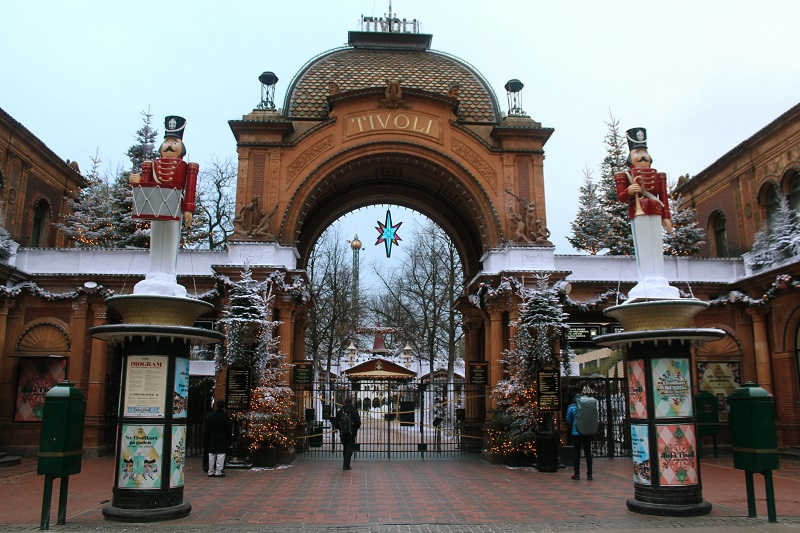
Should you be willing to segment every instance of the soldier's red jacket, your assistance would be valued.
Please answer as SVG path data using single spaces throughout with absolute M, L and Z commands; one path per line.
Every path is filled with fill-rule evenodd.
M 614 175 L 618 198 L 621 202 L 628 202 L 628 215 L 631 220 L 635 217 L 636 205 L 635 198 L 627 192 L 627 187 L 633 183 L 628 178 L 629 174 L 647 193 L 640 196 L 640 202 L 645 215 L 659 215 L 663 219 L 671 219 L 668 199 L 666 175 L 649 167 L 642 168 L 630 167 L 627 173 L 618 173 Z
M 152 161 L 146 161 L 142 163 L 141 184 L 154 183 L 162 187 L 183 190 L 182 212 L 194 212 L 195 208 L 197 178 L 199 170 L 199 165 L 193 162 L 188 164 L 179 158 L 166 158 L 162 157 Z

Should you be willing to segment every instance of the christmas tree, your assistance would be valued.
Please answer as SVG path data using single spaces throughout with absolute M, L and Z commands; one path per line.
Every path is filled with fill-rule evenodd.
M 606 245 L 610 222 L 609 216 L 601 205 L 598 196 L 598 185 L 592 181 L 591 172 L 587 168 L 584 172 L 584 184 L 580 187 L 579 209 L 575 219 L 571 224 L 572 236 L 567 238 L 568 242 L 576 249 L 586 251 L 593 255 L 598 254 Z
M 282 278 L 273 276 L 263 283 L 253 279 L 251 268 L 247 264 L 241 274 L 241 282 L 227 284 L 230 289 L 229 304 L 225 307 L 221 321 L 225 329 L 227 340 L 227 352 L 220 363 L 229 366 L 245 366 L 251 369 L 256 385 L 251 391 L 249 410 L 238 416 L 241 423 L 241 431 L 247 442 L 251 453 L 265 448 L 292 446 L 293 440 L 287 433 L 293 426 L 294 401 L 292 389 L 286 386 L 289 367 L 285 362 L 283 355 L 278 352 L 278 339 L 274 334 L 279 322 L 271 320 L 274 298 L 273 292 L 275 285 L 282 282 Z
M 222 365 L 229 366 L 244 366 L 250 368 L 257 362 L 253 346 L 258 331 L 263 331 L 269 324 L 265 299 L 263 294 L 265 283 L 253 279 L 250 265 L 246 265 L 241 273 L 241 279 L 238 283 L 227 280 L 226 286 L 229 292 L 229 302 L 224 308 L 220 321 L 226 333 L 226 346 L 225 353 L 218 362 Z
M 669 193 L 670 212 L 672 217 L 673 231 L 664 233 L 664 255 L 689 256 L 697 254 L 704 243 L 705 234 L 696 221 L 696 212 L 676 189 L 677 185 L 671 185 Z
M 771 218 L 767 226 L 756 234 L 753 246 L 750 252 L 745 255 L 745 264 L 754 271 L 759 271 L 768 269 L 778 265 L 800 254 L 800 214 L 789 206 L 787 201 L 783 199 L 780 207 Z
M 624 137 L 619 130 L 619 121 L 612 116 L 607 124 L 608 129 L 604 141 L 606 149 L 606 156 L 601 165 L 601 176 L 599 184 L 599 198 L 602 208 L 607 215 L 609 222 L 605 233 L 599 236 L 604 248 L 608 248 L 608 255 L 634 255 L 634 249 L 632 235 L 628 217 L 628 208 L 626 204 L 618 200 L 614 175 L 627 169 L 627 159 L 628 153 Z
M 4 228 L 0 227 L 0 262 L 6 262 L 11 257 L 16 243 L 12 240 L 10 235 Z
M 99 170 L 100 159 L 95 156 L 92 160 L 92 167 L 89 173 L 85 176 L 88 186 L 72 194 L 68 201 L 69 213 L 62 215 L 62 222 L 54 224 L 66 237 L 75 241 L 77 247 L 107 247 L 112 246 L 113 236 L 113 214 L 116 209 L 111 196 L 111 191 L 106 178 L 100 175 Z
M 569 327 L 565 322 L 568 316 L 564 311 L 557 290 L 548 285 L 548 277 L 543 275 L 537 278 L 535 287 L 530 289 L 522 288 L 520 294 L 523 300 L 519 307 L 519 318 L 515 324 L 517 331 L 514 349 L 504 352 L 503 360 L 508 378 L 498 381 L 491 394 L 496 403 L 492 420 L 486 425 L 489 437 L 488 448 L 497 453 L 529 452 L 535 449 L 535 437 L 541 426 L 547 424 L 547 420 L 539 410 L 537 403 L 537 374 L 542 368 L 562 365 L 565 374 L 569 374 L 572 353 L 566 340 Z

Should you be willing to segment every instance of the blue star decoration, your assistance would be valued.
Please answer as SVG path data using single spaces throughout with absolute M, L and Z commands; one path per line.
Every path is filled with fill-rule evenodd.
M 385 223 L 377 222 L 379 226 L 375 228 L 378 232 L 379 236 L 375 244 L 376 246 L 384 242 L 387 258 L 391 257 L 391 250 L 392 244 L 399 245 L 398 241 L 402 240 L 396 233 L 399 228 L 402 224 L 402 221 L 392 226 L 392 222 L 390 210 L 387 210 Z

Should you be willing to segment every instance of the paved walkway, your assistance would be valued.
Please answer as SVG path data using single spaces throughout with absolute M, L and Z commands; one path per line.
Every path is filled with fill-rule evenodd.
M 130 531 L 134 530 L 193 531 L 260 531 L 449 532 L 637 530 L 672 527 L 701 530 L 705 533 L 748 531 L 800 531 L 800 463 L 783 461 L 781 469 L 774 474 L 779 524 L 767 524 L 763 478 L 756 476 L 759 519 L 748 519 L 743 472 L 732 469 L 730 457 L 704 460 L 702 465 L 703 495 L 714 506 L 711 516 L 692 518 L 660 518 L 629 513 L 625 501 L 633 496 L 630 459 L 596 459 L 594 480 L 571 481 L 571 469 L 545 474 L 530 468 L 514 469 L 477 461 L 422 461 L 412 460 L 372 461 L 354 460 L 352 471 L 342 471 L 340 460 L 299 460 L 291 466 L 275 469 L 229 470 L 225 478 L 210 478 L 203 472 L 200 459 L 188 460 L 185 499 L 193 506 L 190 516 L 181 520 L 140 526 L 105 522 L 100 509 L 110 502 L 115 459 L 107 457 L 84 461 L 82 474 L 71 476 L 66 526 L 55 526 L 58 485 L 56 481 L 51 514 L 51 529 L 61 531 Z M 36 530 L 40 521 L 43 478 L 35 473 L 36 459 L 25 459 L 21 465 L 0 470 L 0 531 Z

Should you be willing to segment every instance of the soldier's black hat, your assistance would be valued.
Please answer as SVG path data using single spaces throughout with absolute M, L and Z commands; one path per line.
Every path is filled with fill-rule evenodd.
M 173 137 L 182 139 L 186 122 L 185 118 L 178 116 L 167 116 L 165 119 L 165 131 L 164 138 Z
M 647 149 L 647 136 L 645 128 L 638 127 L 627 130 L 627 139 L 630 150 L 641 148 Z

